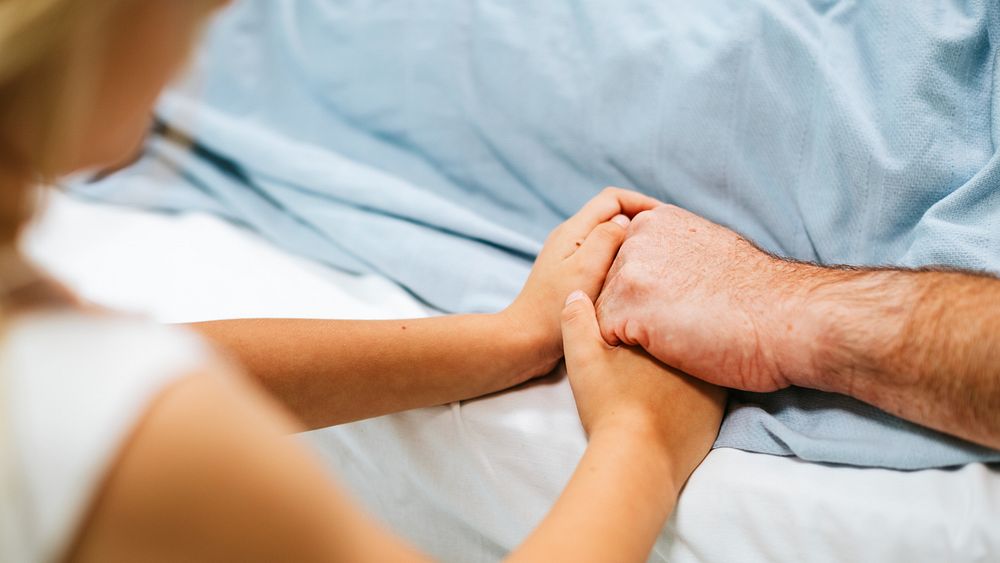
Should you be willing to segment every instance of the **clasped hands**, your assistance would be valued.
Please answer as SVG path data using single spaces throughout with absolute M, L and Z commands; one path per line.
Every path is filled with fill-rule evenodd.
M 807 266 L 775 258 L 732 231 L 679 208 L 632 191 L 609 187 L 551 233 L 520 296 L 504 313 L 517 328 L 535 339 L 539 356 L 533 376 L 549 372 L 563 356 L 583 426 L 590 435 L 611 428 L 644 434 L 671 450 L 675 458 L 686 460 L 675 472 L 685 478 L 701 460 L 717 433 L 724 402 L 723 387 L 768 392 L 792 385 L 791 375 L 807 373 L 816 335 L 811 333 L 805 314 L 810 285 Z
M 710 294 L 709 287 L 697 292 L 705 267 L 674 275 L 649 258 L 650 250 L 673 257 L 683 251 L 688 258 L 697 258 L 698 252 L 716 252 L 716 248 L 704 248 L 705 242 L 682 249 L 676 248 L 663 226 L 695 236 L 701 228 L 706 239 L 719 236 L 694 216 L 639 193 L 609 187 L 589 202 L 577 214 L 551 232 L 519 297 L 503 313 L 517 330 L 534 339 L 539 357 L 531 376 L 549 372 L 563 356 L 581 420 L 589 436 L 604 432 L 644 436 L 652 449 L 666 453 L 678 489 L 711 447 L 720 425 L 725 396 L 721 388 L 681 372 L 706 363 L 698 351 L 691 362 L 683 346 L 697 338 L 710 339 L 718 323 L 703 311 L 696 299 Z M 653 321 L 662 310 L 680 324 L 676 331 L 664 332 Z M 661 343 L 660 335 L 681 333 L 690 327 L 696 331 L 684 341 Z M 674 302 L 684 302 L 686 318 L 680 318 Z M 684 278 L 684 287 L 676 286 Z

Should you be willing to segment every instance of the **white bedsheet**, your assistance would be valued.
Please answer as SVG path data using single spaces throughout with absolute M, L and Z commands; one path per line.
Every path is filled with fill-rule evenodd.
M 956 470 L 907 472 L 814 465 L 790 459 L 725 449 L 713 451 L 692 478 L 650 559 L 677 561 L 987 561 L 1000 559 L 1000 469 L 975 464 Z M 304 434 L 336 475 L 371 512 L 430 553 L 449 561 L 494 561 L 524 538 L 556 498 L 586 445 L 566 378 L 552 378 L 517 390 L 459 404 L 410 412 Z M 167 217 L 85 203 L 54 195 L 46 217 L 28 233 L 25 249 L 91 301 L 172 321 L 257 316 L 368 318 L 423 316 L 423 308 L 400 289 L 380 278 L 346 276 L 282 253 L 245 232 L 206 216 Z

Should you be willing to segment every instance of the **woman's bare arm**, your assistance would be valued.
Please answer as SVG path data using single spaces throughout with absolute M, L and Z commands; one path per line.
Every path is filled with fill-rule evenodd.
M 544 521 L 511 558 L 520 561 L 645 561 L 663 525 L 672 512 L 684 484 L 709 451 L 717 435 L 725 404 L 725 391 L 665 366 L 640 349 L 607 346 L 601 335 L 592 301 L 583 292 L 574 292 L 563 312 L 563 331 L 568 372 L 581 420 L 590 438 L 587 450 L 565 491 Z
M 418 407 L 437 405 L 490 393 L 548 373 L 563 356 L 559 320 L 562 299 L 573 289 L 582 288 L 595 298 L 625 234 L 628 217 L 660 204 L 656 200 L 635 192 L 608 188 L 553 232 L 546 243 L 522 291 L 513 304 L 501 313 L 490 315 L 468 315 L 397 321 L 347 321 L 280 319 L 254 319 L 207 322 L 191 326 L 237 358 L 249 372 L 312 429 Z
M 71 561 L 243 561 L 423 561 L 425 557 L 372 521 L 341 493 L 315 457 L 288 435 L 301 429 L 272 399 L 239 376 L 207 371 L 183 379 L 160 394 L 114 464 L 67 559 Z M 590 429 L 591 442 L 564 494 L 536 532 L 510 557 L 515 560 L 643 561 L 674 504 L 682 484 L 707 451 L 721 416 L 719 397 L 701 384 L 667 370 L 643 354 L 629 352 L 602 366 L 626 370 L 618 375 L 637 377 L 639 383 L 626 401 L 610 401 L 623 416 L 589 416 L 600 423 Z M 646 416 L 630 407 L 640 393 L 649 407 L 665 397 L 671 398 L 658 416 Z M 603 376 L 595 370 L 592 382 Z M 622 376 L 624 386 L 635 385 Z
M 506 388 L 551 370 L 557 360 L 542 352 L 537 335 L 515 330 L 503 315 L 469 315 L 393 321 L 349 321 L 293 319 L 253 319 L 205 322 L 191 326 L 236 357 L 238 361 L 310 428 L 323 427 L 384 414 L 475 397 Z
M 332 484 L 329 476 L 314 457 L 288 435 L 301 429 L 273 400 L 239 376 L 212 371 L 188 376 L 160 394 L 114 464 L 68 559 L 72 561 L 187 561 L 416 561 L 424 559 L 407 545 L 386 533 L 354 507 Z
M 288 435 L 302 428 L 271 398 L 242 377 L 219 368 L 187 377 L 160 394 L 114 464 L 69 557 L 71 561 L 389 561 L 420 561 L 424 557 L 371 521 L 339 492 L 318 461 Z M 510 557 L 519 561 L 644 561 L 688 477 L 706 455 L 717 433 L 725 399 L 721 390 L 665 367 L 640 350 L 609 347 L 602 341 L 591 302 L 585 296 L 568 305 L 563 316 L 568 371 L 582 421 L 591 441 L 567 488 L 537 530 Z

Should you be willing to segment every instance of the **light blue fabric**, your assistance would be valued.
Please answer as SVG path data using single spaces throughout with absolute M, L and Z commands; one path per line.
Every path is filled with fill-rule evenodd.
M 443 311 L 488 311 L 502 308 L 515 296 L 546 233 L 607 184 L 636 188 L 737 230 L 777 254 L 829 264 L 951 265 L 1000 272 L 1000 99 L 995 92 L 1000 9 L 995 1 L 929 0 L 923 2 L 803 0 L 440 0 L 418 3 L 400 0 L 251 0 L 237 4 L 213 27 L 192 80 L 160 104 L 160 119 L 198 141 L 193 148 L 157 137 L 137 166 L 79 191 L 87 196 L 169 210 L 209 210 L 254 229 L 287 249 L 352 272 L 381 272 Z M 767 395 L 737 394 L 717 445 L 828 462 L 909 469 L 1000 459 L 1000 455 L 898 420 L 844 397 L 794 389 Z

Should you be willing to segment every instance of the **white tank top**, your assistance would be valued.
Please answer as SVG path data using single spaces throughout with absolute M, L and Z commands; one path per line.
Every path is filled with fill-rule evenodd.
M 12 321 L 0 339 L 0 562 L 47 562 L 61 559 L 74 538 L 102 480 L 133 427 L 165 385 L 206 365 L 211 354 L 198 337 L 183 330 L 135 319 L 68 312 L 27 314 Z

